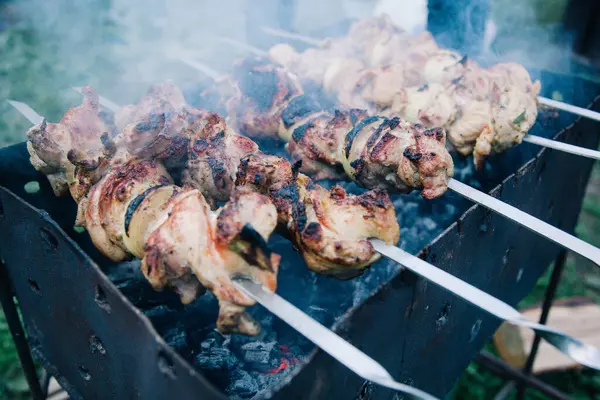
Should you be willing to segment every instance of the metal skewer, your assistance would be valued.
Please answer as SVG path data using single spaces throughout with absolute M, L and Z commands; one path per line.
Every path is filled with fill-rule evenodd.
M 290 32 L 265 26 L 262 26 L 261 29 L 264 32 L 272 36 L 296 40 L 315 46 L 319 47 L 323 47 L 323 41 L 309 37 L 304 35 L 292 33 Z
M 382 386 L 404 393 L 408 398 L 432 400 L 436 398 L 416 388 L 395 381 L 386 369 L 367 355 L 287 301 L 277 294 L 265 290 L 263 286 L 243 278 L 234 279 L 234 285 L 293 328 L 342 364 L 361 377 Z
M 402 265 L 421 276 L 435 283 L 495 316 L 513 324 L 531 328 L 556 348 L 578 362 L 588 367 L 600 370 L 600 351 L 563 333 L 527 320 L 516 310 L 504 302 L 395 246 L 388 245 L 379 240 L 370 240 L 376 251 Z M 277 295 L 261 289 L 262 286 L 244 280 L 240 285 L 247 293 L 257 301 L 360 376 L 387 387 L 403 390 L 404 385 L 395 382 L 381 366 L 371 359 L 367 364 L 360 358 L 369 357 L 357 350 L 358 354 L 353 355 L 345 348 L 351 345 Z M 460 194 L 496 211 L 521 224 L 561 244 L 559 240 L 564 240 L 563 236 L 571 236 L 566 233 L 517 209 L 457 181 L 451 178 L 447 186 Z M 39 123 L 43 118 L 24 103 L 10 101 L 12 105 L 33 123 Z M 587 246 L 597 253 L 598 249 L 572 236 L 573 242 L 569 244 L 574 248 L 578 246 Z M 583 253 L 589 249 L 580 249 Z M 393 387 L 389 385 L 402 385 Z
M 587 109 L 547 98 L 546 97 L 538 96 L 538 103 L 554 108 L 568 112 L 590 119 L 600 122 L 600 113 Z
M 28 105 L 24 103 L 12 100 L 8 100 L 9 104 L 25 117 L 28 120 L 34 125 L 41 123 L 45 119 L 35 111 Z
M 600 370 L 600 350 L 568 335 L 548 327 L 528 320 L 514 308 L 498 299 L 442 270 L 412 255 L 397 247 L 388 245 L 377 239 L 372 239 L 371 242 L 376 250 L 383 255 L 397 262 L 410 270 L 445 289 L 455 294 L 496 317 L 512 324 L 529 328 L 533 330 L 541 337 L 560 351 L 579 363 L 593 369 Z
M 553 140 L 538 136 L 528 134 L 523 137 L 523 141 L 534 144 L 573 154 L 593 159 L 600 160 L 600 151 L 593 150 Z
M 455 179 L 448 180 L 448 188 L 465 197 L 497 213 L 502 215 L 523 226 L 578 254 L 586 258 L 600 266 L 600 250 L 588 243 L 518 209 L 491 196 L 469 186 Z
M 452 178 L 448 182 L 448 188 L 460 195 L 485 207 L 521 225 L 586 258 L 600 266 L 600 249 L 576 237 L 522 211 L 515 207 L 508 204 Z M 109 101 L 117 107 L 114 111 L 120 107 L 114 103 Z

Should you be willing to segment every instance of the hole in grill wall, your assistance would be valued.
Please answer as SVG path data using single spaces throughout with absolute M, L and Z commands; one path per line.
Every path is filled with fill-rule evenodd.
M 95 292 L 95 301 L 99 307 L 110 313 L 111 309 L 111 307 L 106 298 L 106 295 L 104 290 L 100 285 L 96 285 Z
M 159 351 L 157 358 L 157 365 L 159 370 L 165 375 L 174 381 L 176 378 L 176 376 L 173 363 L 169 356 L 167 356 L 163 351 Z
M 28 279 L 28 282 L 30 287 L 37 295 L 41 295 L 41 290 L 37 282 L 32 279 Z
M 58 248 L 59 243 L 57 239 L 51 231 L 47 228 L 41 228 L 40 233 L 43 241 L 46 245 L 48 249 L 52 251 L 56 251 Z
M 90 381 L 92 376 L 88 369 L 80 365 L 78 366 L 78 370 L 82 379 L 83 379 L 86 381 Z
M 106 354 L 106 351 L 102 342 L 99 337 L 92 333 L 89 338 L 90 346 L 90 350 L 92 354 L 97 353 L 104 355 Z

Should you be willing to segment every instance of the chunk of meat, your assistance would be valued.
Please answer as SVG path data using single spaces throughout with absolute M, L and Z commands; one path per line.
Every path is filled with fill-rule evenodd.
M 366 117 L 346 135 L 341 155 L 343 159 L 343 167 L 348 175 L 365 187 L 402 192 L 409 192 L 415 189 L 421 189 L 422 196 L 429 199 L 441 196 L 447 189 L 447 179 L 453 176 L 454 170 L 452 159 L 445 147 L 445 131 L 441 128 L 426 129 L 418 125 L 412 125 L 396 117 L 391 119 L 377 116 Z
M 244 158 L 238 173 L 238 185 L 269 195 L 277 209 L 280 228 L 286 236 L 290 238 L 301 253 L 310 269 L 321 274 L 330 275 L 340 279 L 348 279 L 361 274 L 380 257 L 367 239 L 378 238 L 390 244 L 395 244 L 399 239 L 399 229 L 393 205 L 388 195 L 381 191 L 371 191 L 358 196 L 349 195 L 339 185 L 329 191 L 313 183 L 307 176 L 297 173 L 288 161 L 280 157 L 261 154 L 253 154 Z
M 224 201 L 228 200 L 233 189 L 237 170 L 240 161 L 244 156 L 258 151 L 258 145 L 248 138 L 239 135 L 227 126 L 224 119 L 216 114 L 205 114 L 203 126 L 196 130 L 189 144 L 189 156 L 187 167 L 183 173 L 182 180 L 185 184 L 196 188 L 202 192 L 205 197 L 211 201 Z
M 104 119 L 99 109 L 99 96 L 89 87 L 84 87 L 83 92 L 83 101 L 81 105 L 68 110 L 58 124 L 50 123 L 45 120 L 29 129 L 27 133 L 28 141 L 27 145 L 31 162 L 35 169 L 45 174 L 48 178 L 56 195 L 64 195 L 69 189 L 75 201 L 79 201 L 99 178 L 98 169 L 110 152 L 106 145 L 115 134 L 114 126 Z
M 257 335 L 260 327 L 249 314 L 244 311 L 245 307 L 253 305 L 255 301 L 234 287 L 232 279 L 239 275 L 247 276 L 271 292 L 276 290 L 276 279 L 280 257 L 268 251 L 265 243 L 276 224 L 277 216 L 275 208 L 266 197 L 255 193 L 235 193 L 230 203 L 215 213 L 211 212 L 201 193 L 195 190 L 187 190 L 171 198 L 165 208 L 168 217 L 150 233 L 145 246 L 145 253 L 142 262 L 142 270 L 154 288 L 159 290 L 175 277 L 177 282 L 186 281 L 187 274 L 193 273 L 204 287 L 211 291 L 219 301 L 219 315 L 217 321 L 217 329 L 223 333 L 240 333 L 250 335 Z M 245 230 L 255 233 L 250 239 L 244 236 Z
M 418 87 L 410 87 L 400 89 L 393 99 L 392 107 L 385 112 L 391 116 L 399 116 L 409 122 L 421 124 L 429 128 L 446 126 L 455 119 L 456 111 L 456 101 L 450 89 L 442 84 L 434 83 Z
M 137 104 L 124 106 L 115 112 L 115 123 L 119 131 L 124 130 L 128 124 L 136 124 L 147 118 L 148 115 L 159 114 L 169 111 L 183 108 L 187 105 L 185 99 L 181 90 L 170 81 L 166 81 L 152 86 Z
M 271 137 L 278 132 L 282 112 L 292 99 L 302 94 L 302 88 L 297 78 L 284 69 L 259 59 L 246 59 L 235 65 L 232 75 L 237 85 L 237 92 L 227 103 L 228 114 L 234 127 L 248 136 L 262 138 Z

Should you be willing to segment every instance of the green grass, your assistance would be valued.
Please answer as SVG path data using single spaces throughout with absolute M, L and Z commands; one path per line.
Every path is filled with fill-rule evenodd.
M 28 387 L 27 383 L 22 372 L 15 347 L 3 313 L 0 312 L 0 399 L 24 399 L 29 398 Z

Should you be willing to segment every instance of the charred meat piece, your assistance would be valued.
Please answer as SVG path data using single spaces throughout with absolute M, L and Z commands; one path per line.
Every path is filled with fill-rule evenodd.
M 342 152 L 344 170 L 348 175 L 365 187 L 389 190 L 396 192 L 409 192 L 415 188 L 421 189 L 422 196 L 428 199 L 439 197 L 447 190 L 447 180 L 453 176 L 454 168 L 452 159 L 445 147 L 445 132 L 443 128 L 426 129 L 419 125 L 412 125 L 396 117 L 391 119 L 373 116 L 365 118 L 346 135 Z
M 229 204 L 213 213 L 201 193 L 196 190 L 187 190 L 169 198 L 168 203 L 163 206 L 165 218 L 149 234 L 144 247 L 142 270 L 155 289 L 159 290 L 166 285 L 174 286 L 179 291 L 183 301 L 188 300 L 181 292 L 181 286 L 175 286 L 192 281 L 188 275 L 193 274 L 205 288 L 211 291 L 219 301 L 219 314 L 216 328 L 223 333 L 240 333 L 250 335 L 257 335 L 260 328 L 251 316 L 243 310 L 256 302 L 234 287 L 232 278 L 238 275 L 246 275 L 270 291 L 275 291 L 280 256 L 269 252 L 265 244 L 277 221 L 276 210 L 267 197 L 254 193 L 235 192 Z M 245 237 L 245 230 L 254 233 Z
M 180 109 L 186 107 L 185 99 L 180 89 L 169 81 L 159 84 L 153 85 L 139 102 L 134 105 L 127 105 L 115 112 L 115 123 L 119 131 L 125 130 L 126 125 L 139 123 L 149 115 L 160 114 L 168 111 Z
M 240 159 L 244 156 L 258 151 L 258 145 L 251 140 L 232 131 L 227 125 L 222 117 L 212 113 L 206 113 L 202 126 L 196 129 L 189 143 L 189 158 L 182 179 L 185 184 L 197 188 L 211 201 L 227 201 L 233 189 L 236 174 Z
M 99 109 L 99 97 L 89 86 L 82 90 L 84 97 L 81 106 L 70 109 L 57 124 L 50 123 L 45 120 L 29 129 L 27 133 L 28 140 L 27 145 L 30 156 L 30 160 L 35 169 L 46 175 L 56 195 L 62 195 L 70 191 L 73 197 L 77 201 L 86 194 L 89 189 L 99 178 L 100 171 L 111 151 L 109 144 L 115 134 L 115 127 L 103 119 Z
M 270 137 L 278 131 L 282 113 L 285 108 L 293 98 L 302 94 L 302 88 L 297 78 L 284 69 L 276 66 L 261 59 L 245 59 L 235 65 L 231 76 L 237 84 L 236 94 L 228 101 L 227 107 L 232 123 L 239 131 L 252 137 Z
M 333 113 L 323 112 L 315 114 L 300 126 L 292 126 L 288 129 L 293 132 L 287 149 L 295 162 L 302 161 L 301 171 L 308 174 L 316 179 L 342 179 L 345 174 L 340 151 L 347 133 L 355 127 L 356 123 L 367 116 L 363 110 L 351 110 L 347 112 L 336 111 Z
M 280 229 L 298 248 L 310 269 L 318 273 L 333 276 L 340 279 L 349 279 L 359 275 L 380 257 L 367 239 L 378 238 L 390 244 L 396 244 L 399 239 L 399 229 L 393 205 L 388 195 L 381 191 L 371 191 L 358 196 L 347 194 L 341 186 L 336 186 L 329 191 L 311 181 L 307 176 L 297 173 L 289 162 L 280 157 L 261 154 L 255 154 L 245 157 L 241 162 L 237 184 L 269 195 L 277 209 Z
M 36 165 L 42 172 L 51 174 L 62 173 L 70 178 L 77 179 L 77 171 L 83 166 L 97 174 L 95 182 L 87 182 L 86 190 L 71 191 L 78 204 L 77 224 L 86 227 L 94 244 L 102 253 L 115 262 L 134 256 L 142 258 L 142 272 L 155 289 L 171 288 L 178 293 L 183 303 L 190 303 L 207 288 L 213 292 L 219 301 L 220 307 L 217 328 L 224 333 L 257 334 L 259 327 L 243 309 L 255 302 L 233 286 L 232 278 L 237 275 L 246 275 L 274 292 L 280 256 L 270 252 L 265 242 L 277 224 L 277 210 L 267 196 L 240 188 L 232 193 L 232 199 L 217 211 L 212 211 L 202 194 L 195 189 L 175 187 L 165 167 L 159 159 L 139 157 L 127 152 L 125 134 L 109 138 L 98 121 L 97 101 L 86 97 L 83 105 L 69 111 L 61 123 L 49 126 L 45 122 L 31 130 L 29 146 L 33 163 L 45 161 Z M 162 132 L 169 127 L 167 120 L 157 122 L 157 131 Z M 187 123 L 193 125 L 201 120 L 200 113 L 194 113 Z M 174 142 L 178 136 L 156 135 Z M 90 152 L 73 152 L 87 146 Z M 152 148 L 157 141 L 151 140 L 147 148 Z M 92 164 L 85 157 L 99 161 Z M 76 182 L 83 189 L 83 181 Z M 87 97 L 92 93 L 86 90 Z

